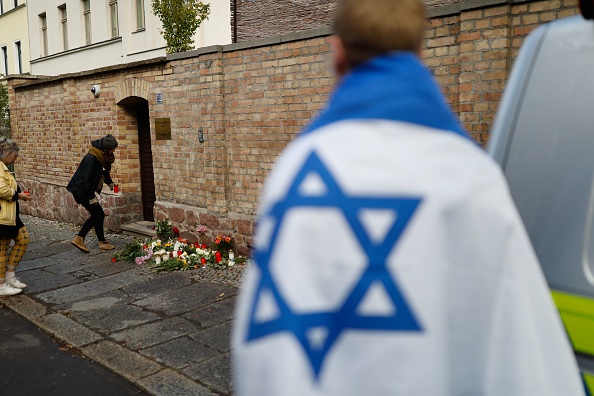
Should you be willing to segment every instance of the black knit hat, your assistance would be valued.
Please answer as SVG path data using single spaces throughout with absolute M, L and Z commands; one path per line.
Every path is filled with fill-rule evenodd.
M 114 149 L 118 147 L 118 143 L 114 136 L 110 134 L 108 134 L 102 139 L 102 143 L 103 149 Z

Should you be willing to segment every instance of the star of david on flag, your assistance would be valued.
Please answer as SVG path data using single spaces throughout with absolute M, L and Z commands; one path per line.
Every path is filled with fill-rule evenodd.
M 249 313 L 247 339 L 248 343 L 279 333 L 289 332 L 297 339 L 309 361 L 315 378 L 319 380 L 325 359 L 344 331 L 398 331 L 421 332 L 422 328 L 411 307 L 400 290 L 397 281 L 388 271 L 387 260 L 421 201 L 419 197 L 396 197 L 346 194 L 316 153 L 311 152 L 289 186 L 286 196 L 273 204 L 261 215 L 260 221 L 270 225 L 265 233 L 266 243 L 257 245 L 253 260 L 261 272 Z M 365 265 L 359 276 L 346 292 L 346 298 L 330 310 L 305 312 L 295 309 L 283 293 L 282 286 L 275 280 L 271 266 L 281 231 L 289 213 L 300 208 L 330 209 L 338 212 L 350 229 L 365 257 Z M 393 309 L 375 313 L 361 309 L 371 294 L 379 292 Z M 384 231 L 380 233 L 370 227 L 363 213 L 372 211 L 382 213 L 381 219 L 385 224 L 380 228 Z

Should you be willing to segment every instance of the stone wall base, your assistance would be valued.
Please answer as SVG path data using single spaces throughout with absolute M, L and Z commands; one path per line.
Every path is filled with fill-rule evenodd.
M 219 234 L 225 234 L 230 236 L 234 239 L 237 253 L 244 256 L 249 256 L 254 228 L 253 220 L 243 218 L 239 215 L 230 215 L 226 217 L 210 213 L 204 209 L 188 206 L 159 201 L 155 203 L 155 220 L 169 219 L 174 226 L 180 229 L 180 237 L 186 238 L 191 243 L 200 242 L 208 245 L 212 244 L 215 236 Z M 205 226 L 209 230 L 204 234 L 198 234 L 195 229 L 199 226 Z
M 155 220 L 169 219 L 175 227 L 180 228 L 180 236 L 187 239 L 191 243 L 201 242 L 210 246 L 217 234 L 226 234 L 232 236 L 235 242 L 237 253 L 248 257 L 252 242 L 253 220 L 242 218 L 238 215 L 230 215 L 225 217 L 207 212 L 205 209 L 165 202 L 155 202 Z M 22 185 L 29 187 L 33 198 L 30 202 L 20 202 L 21 213 L 46 219 L 78 225 L 82 225 L 89 217 L 89 213 L 80 205 L 76 203 L 71 193 L 66 190 L 65 186 L 59 186 L 40 182 L 21 180 Z M 101 204 L 106 214 L 105 227 L 108 231 L 120 232 L 122 225 L 142 221 L 142 205 L 140 193 L 126 193 L 114 194 L 106 187 L 101 195 Z M 208 232 L 204 234 L 197 234 L 196 229 L 200 225 L 208 227 Z

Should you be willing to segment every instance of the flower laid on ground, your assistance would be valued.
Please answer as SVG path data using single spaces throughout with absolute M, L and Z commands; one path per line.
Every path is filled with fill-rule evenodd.
M 170 221 L 166 219 L 162 220 L 160 220 L 156 222 L 155 228 L 157 235 L 158 238 L 161 239 L 166 240 L 170 238 L 173 231 L 173 229 L 172 225 Z
M 246 257 L 240 257 L 229 260 L 229 257 L 224 255 L 219 251 L 208 249 L 205 244 L 189 244 L 186 239 L 180 238 L 163 240 L 159 238 L 142 241 L 136 240 L 128 243 L 121 252 L 116 252 L 111 261 L 124 260 L 130 262 L 134 262 L 139 265 L 147 265 L 155 271 L 190 270 L 198 269 L 207 266 L 217 269 L 225 269 L 233 265 L 238 262 L 244 262 Z
M 214 238 L 213 245 L 213 249 L 224 253 L 227 253 L 228 251 L 233 249 L 234 242 L 232 237 L 228 235 L 223 234 L 219 234 Z
M 207 227 L 202 225 L 196 228 L 196 232 L 199 234 L 204 234 L 209 231 Z

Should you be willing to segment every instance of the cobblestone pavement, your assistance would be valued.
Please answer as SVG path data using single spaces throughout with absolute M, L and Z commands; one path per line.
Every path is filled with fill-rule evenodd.
M 230 375 L 229 338 L 237 289 L 247 264 L 237 265 L 227 270 L 202 269 L 181 272 L 155 273 L 146 267 L 123 262 L 111 263 L 112 252 L 98 251 L 96 237 L 90 233 L 85 242 L 91 251 L 88 255 L 81 252 L 70 243 L 79 227 L 28 216 L 22 216 L 31 236 L 31 242 L 16 275 L 29 286 L 20 295 L 0 298 L 0 303 L 20 314 L 39 327 L 70 345 L 87 357 L 107 367 L 152 395 L 229 395 L 233 394 Z M 107 234 L 107 239 L 119 249 L 133 238 L 121 234 Z

